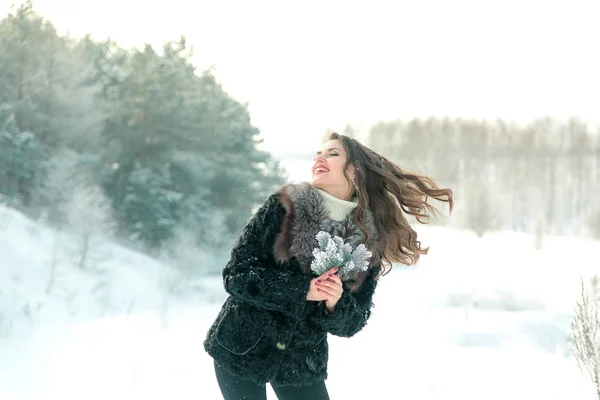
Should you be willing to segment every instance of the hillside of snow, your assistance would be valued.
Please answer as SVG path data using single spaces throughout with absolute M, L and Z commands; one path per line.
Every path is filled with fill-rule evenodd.
M 0 336 L 15 336 L 29 330 L 76 321 L 92 319 L 126 310 L 155 309 L 160 308 L 162 300 L 161 277 L 166 276 L 168 269 L 150 258 L 102 241 L 95 241 L 85 269 L 77 268 L 80 253 L 76 238 L 64 233 L 59 233 L 32 221 L 20 213 L 0 206 L 0 280 L 2 284 L 0 288 Z
M 366 328 L 351 339 L 330 336 L 330 378 L 326 381 L 332 399 L 538 399 L 593 400 L 594 394 L 588 378 L 578 370 L 567 343 L 572 310 L 579 294 L 580 279 L 600 271 L 600 242 L 566 237 L 546 237 L 538 250 L 531 235 L 507 232 L 491 233 L 479 238 L 470 232 L 438 227 L 418 226 L 421 242 L 432 249 L 415 268 L 397 267 L 382 279 L 374 298 L 375 308 Z M 0 206 L 0 400 L 45 399 L 221 399 L 210 361 L 201 344 L 225 297 L 220 277 L 207 277 L 195 283 L 192 290 L 175 293 L 169 289 L 178 279 L 172 269 L 146 256 L 105 241 L 97 241 L 86 269 L 78 268 L 77 238 L 57 233 L 15 211 Z M 269 387 L 269 399 L 276 399 Z

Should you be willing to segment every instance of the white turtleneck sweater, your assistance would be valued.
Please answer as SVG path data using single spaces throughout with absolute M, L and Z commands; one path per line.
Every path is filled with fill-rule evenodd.
M 335 197 L 320 189 L 316 189 L 321 195 L 323 199 L 324 205 L 329 212 L 330 218 L 336 221 L 342 221 L 346 219 L 352 211 L 358 204 L 358 199 L 355 197 L 350 201 L 343 200 Z

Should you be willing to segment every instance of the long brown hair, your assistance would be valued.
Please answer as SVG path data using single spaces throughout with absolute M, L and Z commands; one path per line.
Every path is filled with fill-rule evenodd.
M 369 234 L 365 224 L 365 211 L 371 209 L 378 232 L 377 247 L 373 253 L 383 262 L 382 276 L 389 272 L 394 262 L 410 265 L 416 264 L 421 254 L 427 254 L 429 247 L 422 248 L 416 232 L 409 224 L 402 211 L 415 217 L 417 221 L 424 224 L 428 223 L 430 217 L 426 212 L 441 214 L 438 209 L 427 203 L 428 197 L 449 203 L 450 213 L 453 209 L 452 190 L 447 188 L 440 189 L 431 178 L 407 172 L 383 156 L 363 145 L 355 139 L 338 133 L 331 133 L 328 140 L 340 140 L 348 155 L 344 171 L 345 176 L 348 180 L 347 167 L 352 164 L 355 169 L 354 185 L 358 201 L 356 221 L 368 239 Z

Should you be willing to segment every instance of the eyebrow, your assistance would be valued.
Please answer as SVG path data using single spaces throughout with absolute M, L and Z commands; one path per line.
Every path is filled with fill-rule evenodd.
M 328 151 L 328 152 L 332 150 L 336 150 L 340 152 L 342 151 L 337 148 L 330 148 L 326 150 Z M 317 155 L 323 154 L 322 153 L 321 151 L 317 151 L 316 154 Z

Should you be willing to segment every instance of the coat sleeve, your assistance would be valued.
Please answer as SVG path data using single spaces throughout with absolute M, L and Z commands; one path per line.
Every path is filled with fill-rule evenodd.
M 280 194 L 276 193 L 269 197 L 262 207 L 258 210 L 245 227 L 240 237 L 231 252 L 231 256 L 222 273 L 225 290 L 231 295 L 244 300 L 253 305 L 267 310 L 282 312 L 297 318 L 301 318 L 307 301 L 306 296 L 310 286 L 311 277 L 304 275 L 300 272 L 275 263 L 273 256 L 273 248 L 276 237 L 280 230 L 286 211 L 279 199 Z
M 365 280 L 354 293 L 345 288 L 332 313 L 327 312 L 325 306 L 325 301 L 320 304 L 314 317 L 314 322 L 323 329 L 334 335 L 342 337 L 349 337 L 353 336 L 361 330 L 366 324 L 371 314 L 371 310 L 373 306 L 372 299 L 378 282 L 376 278 L 379 272 L 380 266 L 371 268 Z

